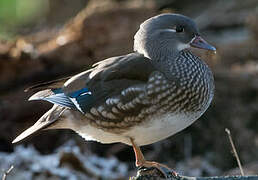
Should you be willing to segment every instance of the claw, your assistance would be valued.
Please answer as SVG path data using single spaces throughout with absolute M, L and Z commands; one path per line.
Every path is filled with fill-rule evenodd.
M 162 166 L 160 166 L 160 169 L 158 169 L 162 174 L 165 178 L 171 178 L 172 177 L 176 178 L 178 175 L 175 171 L 172 170 Z

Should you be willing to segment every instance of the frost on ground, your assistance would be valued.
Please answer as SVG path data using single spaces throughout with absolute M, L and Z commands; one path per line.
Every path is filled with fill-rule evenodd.
M 6 171 L 13 165 L 14 167 L 5 180 L 100 180 L 98 179 L 107 180 L 127 180 L 129 176 L 132 176 L 136 174 L 136 168 L 131 169 L 128 164 L 121 162 L 114 157 L 108 158 L 99 157 L 89 152 L 83 153 L 74 141 L 70 140 L 65 144 L 59 147 L 54 153 L 46 155 L 41 154 L 32 146 L 25 147 L 21 145 L 17 146 L 16 147 L 13 153 L 8 153 L 0 152 L 0 180 L 5 170 Z M 239 169 L 233 170 L 230 172 L 224 172 L 212 165 L 210 157 L 204 157 L 196 156 L 194 157 L 190 157 L 174 164 L 170 164 L 171 168 L 173 169 L 181 175 L 194 176 L 196 177 L 205 176 L 232 175 L 239 174 Z M 257 162 L 248 166 L 244 166 L 244 169 L 247 174 L 257 174 Z M 211 156 L 216 156 L 212 155 L 208 155 Z
M 12 164 L 14 168 L 8 176 L 7 180 L 46 180 L 44 179 L 53 180 L 83 180 L 106 179 L 122 179 L 128 176 L 128 167 L 126 164 L 119 162 L 115 157 L 109 158 L 101 158 L 95 155 L 91 155 L 85 154 L 81 152 L 79 147 L 75 145 L 74 141 L 70 141 L 59 148 L 58 148 L 56 152 L 52 154 L 46 155 L 42 155 L 37 152 L 33 146 L 25 147 L 21 145 L 16 147 L 14 153 L 6 153 L 0 152 L 0 167 L 1 171 L 9 169 Z

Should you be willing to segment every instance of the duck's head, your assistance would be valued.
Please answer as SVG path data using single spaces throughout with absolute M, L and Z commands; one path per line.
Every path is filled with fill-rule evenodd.
M 170 13 L 166 14 L 162 14 L 151 18 L 142 23 L 134 38 L 134 50 L 142 54 L 143 54 L 147 57 L 154 58 L 161 56 L 161 52 L 164 56 L 164 53 L 173 54 L 180 52 L 180 51 L 190 47 L 193 47 L 207 50 L 216 51 L 216 48 L 207 43 L 204 39 L 201 38 L 198 28 L 193 20 L 185 16 L 178 14 L 173 14 Z

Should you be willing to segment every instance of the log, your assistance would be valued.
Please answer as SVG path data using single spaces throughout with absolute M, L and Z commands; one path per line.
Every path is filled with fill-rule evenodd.
M 172 175 L 168 178 L 164 178 L 163 176 L 157 169 L 153 168 L 150 168 L 146 169 L 139 169 L 137 172 L 137 176 L 135 177 L 130 177 L 130 180 L 258 180 L 258 176 L 255 175 L 251 176 L 222 176 L 204 177 L 193 177 L 178 175 L 179 174 L 175 175 L 171 174 Z

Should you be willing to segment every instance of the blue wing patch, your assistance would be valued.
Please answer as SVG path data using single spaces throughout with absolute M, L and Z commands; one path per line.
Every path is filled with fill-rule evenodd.
M 54 89 L 50 90 L 52 91 L 51 95 L 47 95 L 47 97 L 43 92 L 44 96 L 36 96 L 33 98 L 30 99 L 33 100 L 45 100 L 54 104 L 57 104 L 61 106 L 70 108 L 75 109 L 80 111 L 84 114 L 92 107 L 93 103 L 94 103 L 92 94 L 89 90 L 88 88 L 83 88 L 81 89 L 68 94 L 63 92 L 62 88 L 56 88 L 58 89 Z
M 49 96 L 44 98 L 43 99 L 52 103 L 71 108 L 76 109 L 76 107 L 72 101 L 71 101 L 69 97 L 64 94 L 61 88 L 57 89 L 53 89 L 54 95 Z
M 93 101 L 92 93 L 90 92 L 88 88 L 83 88 L 79 90 L 71 93 L 67 94 L 68 95 L 70 100 L 71 100 L 78 110 L 79 110 L 83 113 L 84 113 L 90 108 Z
M 81 89 L 67 94 L 67 95 L 72 98 L 76 98 L 80 96 L 83 96 L 85 94 L 91 94 L 91 92 L 87 89 L 89 88 L 83 88 Z

